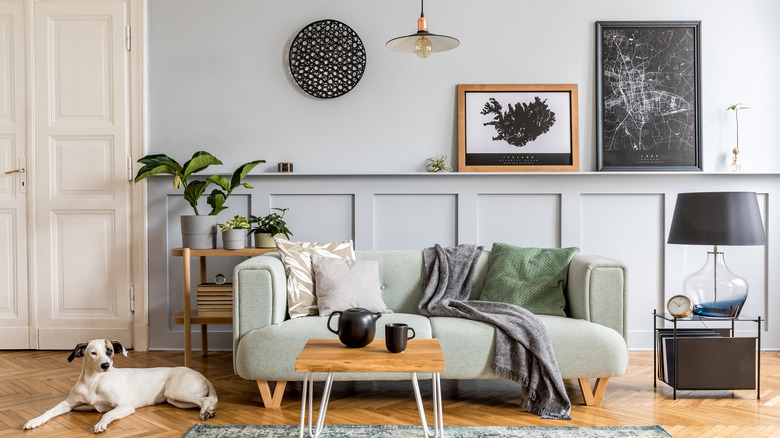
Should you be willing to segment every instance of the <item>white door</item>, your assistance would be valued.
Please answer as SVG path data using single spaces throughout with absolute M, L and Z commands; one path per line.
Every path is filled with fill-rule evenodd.
M 26 87 L 25 70 L 24 6 L 22 2 L 10 3 L 2 2 L 0 6 L 0 348 L 17 349 L 30 348 L 31 338 L 29 328 L 27 252 L 26 178 L 28 174 L 25 168 L 26 135 L 25 94 Z
M 124 0 L 107 0 L 86 2 L 34 1 L 34 66 L 35 70 L 34 141 L 34 167 L 27 175 L 35 182 L 35 254 L 34 258 L 38 349 L 72 348 L 76 343 L 95 338 L 117 339 L 130 346 L 132 341 L 132 314 L 130 302 L 130 197 L 127 93 L 128 75 L 125 35 L 127 6 Z

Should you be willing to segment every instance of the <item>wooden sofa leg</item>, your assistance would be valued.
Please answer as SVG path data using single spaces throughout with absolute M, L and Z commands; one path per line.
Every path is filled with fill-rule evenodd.
M 272 395 L 268 381 L 259 380 L 256 381 L 261 394 L 262 400 L 265 408 L 280 408 L 281 402 L 285 389 L 287 381 L 277 381 Z
M 595 390 L 591 389 L 589 378 L 579 378 L 578 380 L 585 401 L 585 405 L 590 406 L 597 406 L 601 404 L 607 385 L 609 378 L 603 377 L 605 378 L 597 378 L 596 383 Z

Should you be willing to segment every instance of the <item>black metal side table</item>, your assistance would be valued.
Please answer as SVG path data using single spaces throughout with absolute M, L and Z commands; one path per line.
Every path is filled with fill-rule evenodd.
M 664 313 L 658 313 L 654 308 L 654 351 L 654 388 L 659 379 L 673 388 L 673 398 L 677 400 L 677 390 L 719 390 L 756 389 L 756 399 L 760 400 L 761 317 L 742 315 L 736 318 L 702 317 L 695 314 L 681 319 Z M 735 322 L 756 322 L 756 337 L 735 337 Z M 703 322 L 731 322 L 731 328 L 678 328 L 678 323 Z M 659 319 L 674 323 L 672 328 L 658 328 Z M 659 344 L 664 338 L 671 339 L 672 350 Z M 665 373 L 659 376 L 659 371 L 663 368 Z M 674 358 L 668 358 L 671 352 Z

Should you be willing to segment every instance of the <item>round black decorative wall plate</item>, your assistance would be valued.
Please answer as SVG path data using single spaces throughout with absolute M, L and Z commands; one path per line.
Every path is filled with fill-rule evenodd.
M 335 98 L 347 93 L 354 88 L 362 77 L 366 64 L 366 52 L 362 42 L 354 30 L 345 24 L 335 20 L 321 20 L 307 25 L 298 33 L 291 46 L 289 56 L 290 70 L 295 81 L 306 93 L 319 98 Z

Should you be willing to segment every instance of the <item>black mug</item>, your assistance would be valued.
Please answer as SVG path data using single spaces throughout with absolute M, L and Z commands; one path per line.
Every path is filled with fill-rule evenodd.
M 387 350 L 393 353 L 402 353 L 406 348 L 408 339 L 413 339 L 416 335 L 414 329 L 403 323 L 391 323 L 385 325 L 385 338 Z M 411 331 L 411 336 L 409 336 L 409 331 Z

